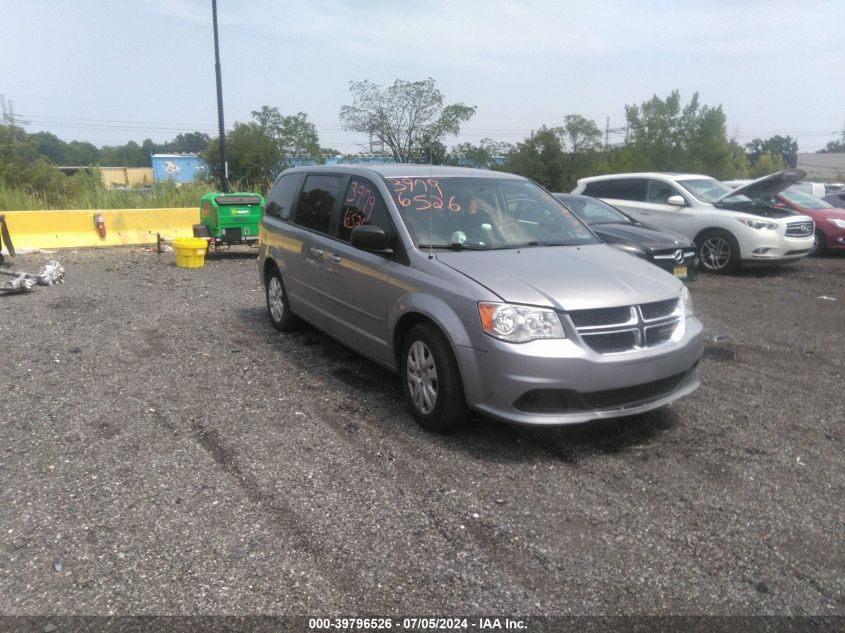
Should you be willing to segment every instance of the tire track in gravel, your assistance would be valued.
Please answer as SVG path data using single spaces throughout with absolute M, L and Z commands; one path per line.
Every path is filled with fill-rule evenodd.
M 207 452 L 213 460 L 244 492 L 248 500 L 270 515 L 281 531 L 283 537 L 289 539 L 293 546 L 310 558 L 314 568 L 320 570 L 321 577 L 348 596 L 356 596 L 361 586 L 366 586 L 356 567 L 339 563 L 320 539 L 315 537 L 312 531 L 304 528 L 307 523 L 299 518 L 291 505 L 272 493 L 263 492 L 259 479 L 241 467 L 237 452 L 223 442 L 215 429 L 205 427 L 197 419 L 191 419 L 190 428 L 194 438 L 203 450 Z

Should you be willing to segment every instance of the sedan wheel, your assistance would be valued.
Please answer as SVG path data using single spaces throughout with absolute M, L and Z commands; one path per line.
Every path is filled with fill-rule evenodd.
M 814 239 L 812 247 L 809 253 L 810 256 L 820 256 L 825 253 L 826 247 L 824 236 L 817 230 L 814 234 Z
M 706 271 L 717 273 L 728 273 L 739 267 L 739 258 L 738 245 L 734 237 L 725 232 L 719 231 L 706 234 L 700 238 L 699 257 L 701 264 Z

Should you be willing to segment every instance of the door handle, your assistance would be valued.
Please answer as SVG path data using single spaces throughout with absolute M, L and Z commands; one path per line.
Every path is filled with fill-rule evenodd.
M 324 253 L 323 249 L 312 247 L 310 250 L 311 255 L 315 257 L 321 257 Z
M 641 210 L 640 213 L 643 215 L 650 215 L 653 213 L 650 211 Z
M 334 263 L 339 263 L 343 260 L 342 259 L 339 255 L 335 254 L 331 254 L 330 256 L 329 254 L 329 260 Z

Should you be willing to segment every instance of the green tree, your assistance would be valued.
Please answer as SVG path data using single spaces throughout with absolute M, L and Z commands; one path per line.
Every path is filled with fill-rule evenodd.
M 36 149 L 37 153 L 43 156 L 55 165 L 68 165 L 72 164 L 67 160 L 67 144 L 52 133 L 42 131 L 31 135 L 31 137 L 36 143 Z
M 501 169 L 508 172 L 517 174 L 530 178 L 551 191 L 558 192 L 565 190 L 565 174 L 568 163 L 560 137 L 560 129 L 543 127 L 528 139 L 518 144 L 509 157 L 508 161 Z
M 129 141 L 126 145 L 120 146 L 105 146 L 100 149 L 99 158 L 99 165 L 106 167 L 150 167 L 150 151 L 139 145 L 134 141 Z
M 817 153 L 841 153 L 845 152 L 845 128 L 843 128 L 841 139 L 839 140 L 829 142 L 824 149 L 821 150 Z
M 369 81 L 349 82 L 354 103 L 342 107 L 339 114 L 344 129 L 368 134 L 373 139 L 384 144 L 397 162 L 408 162 L 433 155 L 436 142 L 442 143 L 446 135 L 457 135 L 462 124 L 470 119 L 476 112 L 476 107 L 460 103 L 444 105 L 445 97 L 436 86 L 433 78 L 413 82 L 396 79 L 394 84 L 386 89 Z
M 21 128 L 10 125 L 0 125 L 0 189 L 15 189 L 39 196 L 47 205 L 54 204 L 62 198 L 66 177 L 46 158 L 38 152 L 38 142 Z
M 759 178 L 763 176 L 778 172 L 786 168 L 785 162 L 782 156 L 778 153 L 774 153 L 767 151 L 757 157 L 756 161 L 751 168 L 749 174 L 751 178 Z
M 496 165 L 497 161 L 513 152 L 515 148 L 512 144 L 504 142 L 498 142 L 488 138 L 482 138 L 478 146 L 468 142 L 455 145 L 449 152 L 446 162 L 451 165 L 491 169 Z
M 568 158 L 564 168 L 564 175 L 562 184 L 563 190 L 569 191 L 574 187 L 578 178 L 592 174 L 601 146 L 601 132 L 595 122 L 577 114 L 572 114 L 564 116 L 564 125 L 558 131 Z
M 263 191 L 268 188 L 279 173 L 296 159 L 304 158 L 322 162 L 326 156 L 338 154 L 335 150 L 320 147 L 318 134 L 313 123 L 308 120 L 306 114 L 301 112 L 291 116 L 283 116 L 276 107 L 265 106 L 251 113 L 254 120 L 247 123 L 236 123 L 233 130 L 226 135 L 227 157 L 230 181 L 241 188 Z M 219 139 L 211 139 L 206 150 L 199 154 L 208 165 L 212 176 L 220 181 L 222 174 L 219 153 Z
M 797 141 L 789 136 L 784 137 L 777 135 L 764 140 L 756 138 L 746 145 L 750 163 L 754 166 L 763 154 L 780 155 L 784 164 L 790 167 L 795 167 L 797 163 L 797 155 L 799 147 Z
M 692 171 L 706 173 L 718 178 L 732 177 L 733 160 L 726 132 L 726 118 L 720 106 L 714 108 L 700 105 L 698 93 L 694 94 L 689 104 L 682 108 L 680 94 L 676 89 L 664 100 L 656 96 L 638 106 L 625 106 L 629 135 L 626 143 L 632 151 L 631 157 L 637 169 L 667 171 Z
M 210 138 L 208 134 L 201 132 L 192 132 L 188 133 L 180 133 L 175 138 L 160 145 L 156 145 L 149 141 L 153 147 L 146 146 L 142 143 L 142 148 L 150 150 L 149 154 L 156 153 L 199 153 L 207 149 Z
M 265 105 L 258 111 L 251 111 L 254 121 L 261 133 L 275 140 L 284 160 L 321 156 L 321 149 L 319 143 L 319 136 L 313 123 L 309 121 L 305 113 L 300 112 L 295 115 L 283 116 L 276 107 L 270 107 Z

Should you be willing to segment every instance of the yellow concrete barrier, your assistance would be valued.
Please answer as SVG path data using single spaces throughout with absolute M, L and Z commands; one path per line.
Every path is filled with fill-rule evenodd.
M 193 237 L 192 225 L 199 222 L 199 207 L 191 208 L 123 209 L 93 210 L 11 211 L 0 212 L 6 216 L 6 221 L 14 247 L 21 250 L 149 244 L 156 242 L 156 234 L 160 233 L 163 240 L 171 241 L 178 237 Z M 95 220 L 95 214 L 102 214 L 106 235 L 101 239 Z

